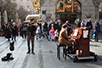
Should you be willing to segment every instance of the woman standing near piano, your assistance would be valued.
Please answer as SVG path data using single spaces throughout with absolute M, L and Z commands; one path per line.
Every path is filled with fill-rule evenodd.
M 98 37 L 100 30 L 100 26 L 98 22 L 99 21 L 95 21 L 95 31 L 94 29 L 95 37 L 95 41 L 98 42 Z

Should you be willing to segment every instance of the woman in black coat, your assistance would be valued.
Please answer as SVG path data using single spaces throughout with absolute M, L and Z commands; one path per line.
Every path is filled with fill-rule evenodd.
M 9 24 L 7 24 L 5 36 L 8 40 L 9 41 L 10 41 L 11 35 L 11 28 Z

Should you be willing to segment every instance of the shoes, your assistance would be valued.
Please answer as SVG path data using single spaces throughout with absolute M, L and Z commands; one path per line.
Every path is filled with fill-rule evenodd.
M 29 50 L 27 53 L 28 54 L 30 54 Z M 32 54 L 35 54 L 33 51 Z
M 92 40 L 89 41 L 92 42 Z
M 35 54 L 33 51 L 32 54 Z
M 48 41 L 50 41 L 49 38 Z
M 30 54 L 30 51 L 28 51 L 27 54 Z

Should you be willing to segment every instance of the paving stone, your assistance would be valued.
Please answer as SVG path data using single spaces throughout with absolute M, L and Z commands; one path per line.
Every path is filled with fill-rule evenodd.
M 0 59 L 0 68 L 102 68 L 102 58 L 101 60 L 102 55 L 102 51 L 101 53 L 102 48 L 101 43 L 101 39 L 100 42 L 90 42 L 91 46 L 90 44 L 90 50 L 94 52 L 99 56 L 100 56 L 99 58 L 100 58 L 98 62 L 90 61 L 80 61 L 76 63 L 72 63 L 74 62 L 68 57 L 67 56 L 67 60 L 64 59 L 62 55 L 62 47 L 61 50 L 61 60 L 58 60 L 57 55 L 57 42 L 47 41 L 48 40 L 44 38 L 38 39 L 40 40 L 35 40 L 35 45 L 34 47 L 35 55 L 31 54 L 33 53 L 27 54 L 26 55 L 27 49 L 27 40 L 24 39 L 19 36 L 17 37 L 17 41 L 15 41 L 15 49 L 13 53 L 14 59 L 15 60 L 3 62 Z M 0 58 L 1 58 L 7 54 L 9 51 L 10 53 L 9 46 L 9 42 L 8 42 L 1 44 L 0 42 L 1 47 L 0 45 Z M 2 38 L 2 39 L 6 41 L 5 38 Z M 1 43 L 2 41 L 3 40 L 0 40 Z M 0 38 L 1 39 L 1 36 Z

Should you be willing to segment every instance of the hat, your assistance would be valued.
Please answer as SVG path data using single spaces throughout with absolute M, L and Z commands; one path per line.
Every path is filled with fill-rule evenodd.
M 68 26 L 65 24 L 61 27 L 66 28 Z

